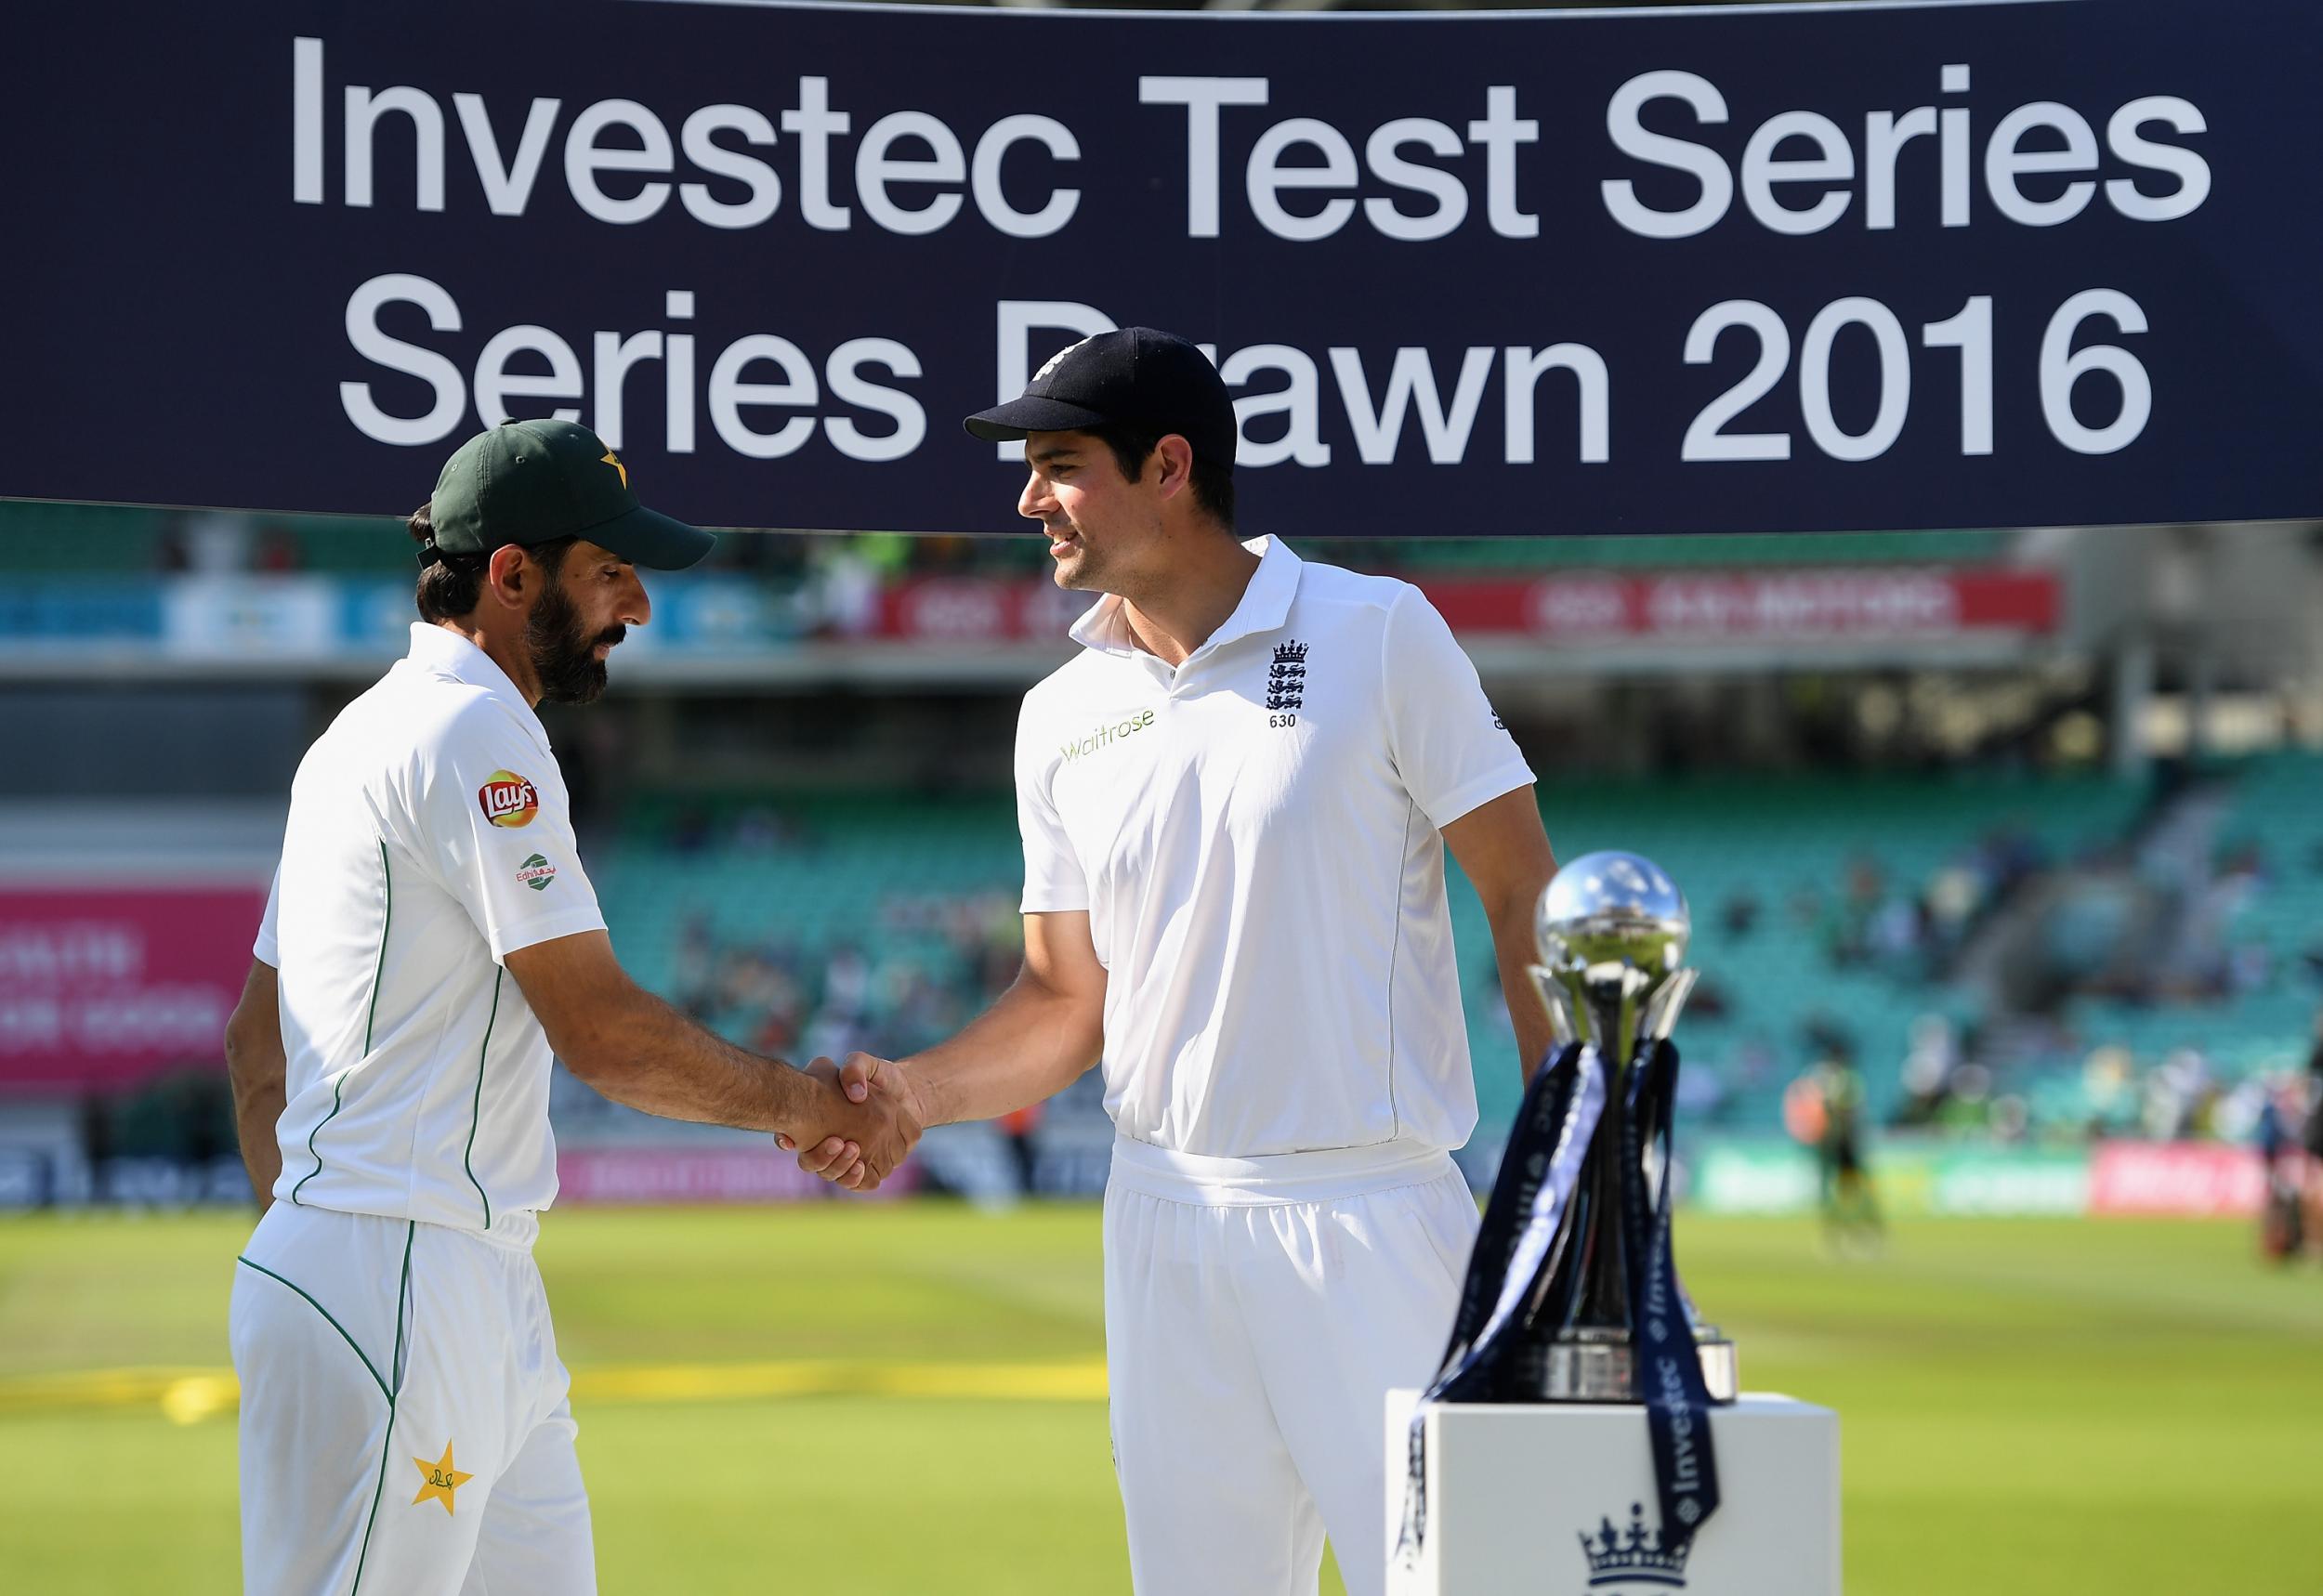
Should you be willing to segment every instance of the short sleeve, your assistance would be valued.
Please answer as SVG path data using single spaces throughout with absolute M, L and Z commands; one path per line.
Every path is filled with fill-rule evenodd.
M 1387 613 L 1383 642 L 1384 691 L 1391 751 L 1401 780 L 1415 804 L 1438 831 L 1487 802 L 1533 782 L 1535 777 L 1484 692 L 1476 669 L 1439 614 L 1418 589 L 1406 587 Z
M 447 892 L 463 903 L 498 962 L 518 949 L 561 936 L 606 927 L 593 887 L 582 867 L 570 818 L 570 801 L 558 769 L 542 746 L 496 707 L 487 703 L 456 718 L 440 742 L 423 751 L 414 825 L 406 842 Z
M 1020 714 L 1015 759 L 1015 778 L 1025 870 L 1022 913 L 1087 910 L 1090 903 L 1085 876 L 1049 790 L 1050 763 L 1042 757 L 1046 746 L 1031 727 L 1035 713 L 1029 700 Z
M 278 919 L 281 876 L 281 869 L 278 863 L 265 905 L 260 924 L 252 950 L 255 959 L 276 970 L 281 966 L 278 935 Z

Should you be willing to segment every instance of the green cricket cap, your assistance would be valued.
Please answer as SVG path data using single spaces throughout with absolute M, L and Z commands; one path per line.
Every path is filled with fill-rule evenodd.
M 423 566 L 444 555 L 484 555 L 504 544 L 532 545 L 572 536 L 598 544 L 637 566 L 658 569 L 679 569 L 698 563 L 715 544 L 714 535 L 642 506 L 630 488 L 628 468 L 594 431 L 576 423 L 553 419 L 508 420 L 464 442 L 444 465 L 429 502 L 432 540 L 418 555 Z

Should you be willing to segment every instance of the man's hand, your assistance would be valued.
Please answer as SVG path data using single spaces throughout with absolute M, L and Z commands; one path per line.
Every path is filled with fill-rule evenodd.
M 800 1169 L 853 1190 L 873 1190 L 918 1140 L 929 1118 L 920 1087 L 900 1064 L 859 1052 L 850 1055 L 844 1068 L 833 1071 L 828 1060 L 817 1060 L 808 1072 L 820 1078 L 834 1079 L 847 1102 L 860 1105 L 902 1136 L 901 1150 L 886 1162 L 881 1162 L 883 1145 L 876 1139 L 830 1133 L 797 1155 Z M 777 1135 L 777 1143 L 784 1151 L 798 1151 L 798 1144 L 787 1135 Z
M 910 1126 L 912 1140 L 925 1126 L 991 1119 L 1049 1099 L 1097 1063 L 1102 1050 L 1107 973 L 1092 942 L 1087 910 L 1027 913 L 1025 917 L 1025 962 L 1017 977 L 991 1006 L 955 1037 L 899 1062 L 860 1053 L 849 1055 L 837 1079 L 841 1096 L 870 1110 L 889 1103 L 899 1123 Z M 797 1152 L 801 1169 L 853 1189 L 866 1189 L 893 1166 L 880 1166 L 875 1148 L 846 1128 L 807 1125 L 776 1138 L 783 1150 Z M 871 1169 L 862 1170 L 866 1148 L 872 1149 Z

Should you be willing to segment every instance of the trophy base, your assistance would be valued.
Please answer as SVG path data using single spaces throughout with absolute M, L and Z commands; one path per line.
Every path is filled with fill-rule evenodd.
M 1638 1382 L 1634 1344 L 1627 1329 L 1581 1329 L 1558 1340 L 1525 1349 L 1516 1371 L 1523 1394 L 1529 1400 L 1562 1403 L 1636 1404 L 1645 1400 Z M 1733 1404 L 1739 1391 L 1736 1347 L 1712 1326 L 1698 1326 L 1695 1332 L 1696 1348 L 1710 1399 L 1719 1405 Z

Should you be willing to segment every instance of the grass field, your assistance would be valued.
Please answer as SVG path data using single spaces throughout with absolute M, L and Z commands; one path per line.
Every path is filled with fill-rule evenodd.
M 1127 1581 L 1102 1401 L 1097 1219 L 1091 1207 L 1035 1207 L 995 1217 L 944 1205 L 829 1205 L 793 1210 L 558 1212 L 539 1248 L 575 1389 L 606 1591 L 713 1594 L 797 1588 L 873 1596 L 1125 1591 Z M 1833 1405 L 1842 1413 L 1847 1588 L 1855 1596 L 2316 1590 L 2318 1580 L 2297 1524 L 2315 1523 L 2323 1398 L 2323 1276 L 2262 1268 L 2241 1224 L 2003 1221 L 1923 1222 L 1900 1229 L 1883 1258 L 1841 1265 L 1822 1257 L 1807 1223 L 1686 1218 L 1679 1238 L 1689 1289 L 1740 1343 L 1746 1385 Z M 240 1216 L 0 1220 L 0 1589 L 66 1596 L 237 1591 L 235 1449 L 223 1325 L 232 1257 L 248 1227 Z

